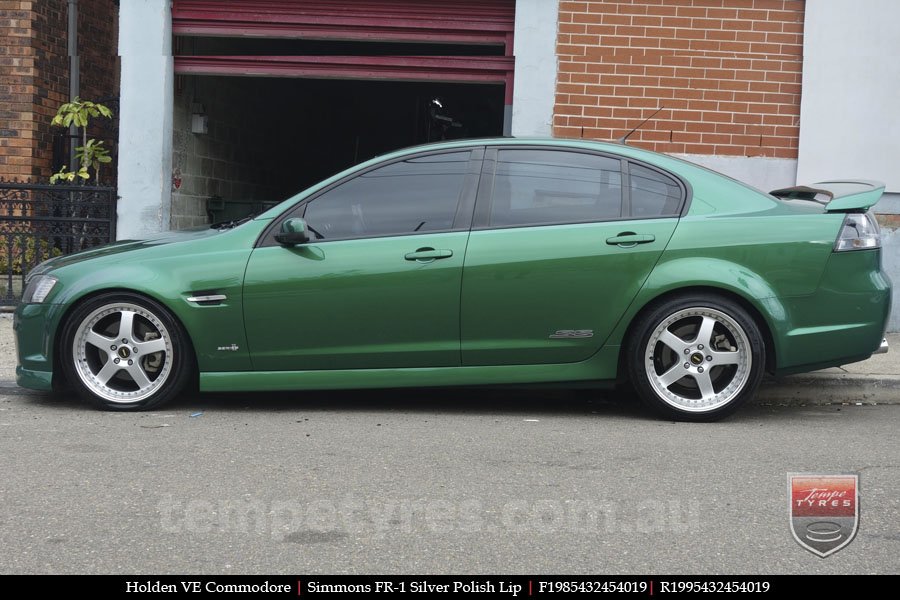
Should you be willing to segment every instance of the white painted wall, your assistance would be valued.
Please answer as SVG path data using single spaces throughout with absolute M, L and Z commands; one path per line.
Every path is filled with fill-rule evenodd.
M 172 122 L 174 95 L 173 87 L 174 71 L 171 44 L 172 38 L 170 0 L 130 0 L 120 3 L 119 24 L 119 53 L 121 57 L 121 76 L 119 122 L 118 205 L 117 239 L 136 239 L 167 230 L 170 222 L 172 167 Z
M 517 0 L 515 12 L 514 48 L 515 60 L 515 73 L 512 124 L 512 135 L 521 137 L 530 136 L 551 136 L 557 73 L 557 63 L 556 48 L 558 28 L 559 0 Z
M 900 36 L 896 30 L 900 19 L 900 2 L 892 0 L 816 0 L 806 2 L 798 175 L 800 182 L 812 182 L 842 177 L 865 178 L 885 181 L 888 191 L 900 192 L 900 119 L 898 113 L 900 94 Z
M 707 155 L 673 154 L 679 158 L 683 159 L 724 174 L 766 192 L 776 189 L 795 185 L 796 181 L 797 161 L 792 159 L 783 159 L 760 157 L 721 156 Z

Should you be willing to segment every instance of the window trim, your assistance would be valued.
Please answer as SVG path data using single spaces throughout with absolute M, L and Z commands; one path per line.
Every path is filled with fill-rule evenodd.
M 596 150 L 566 146 L 559 146 L 511 144 L 494 144 L 487 146 L 482 165 L 482 174 L 477 196 L 472 226 L 473 231 L 510 229 L 594 223 L 637 221 L 656 219 L 681 218 L 687 213 L 692 197 L 692 188 L 688 182 L 667 170 L 641 160 L 626 156 Z M 493 189 L 500 150 L 528 150 L 570 152 L 612 159 L 620 162 L 620 173 L 622 177 L 622 198 L 620 206 L 620 216 L 616 218 L 577 220 L 567 220 L 499 226 L 490 224 L 490 217 L 493 200 Z M 680 208 L 675 214 L 641 217 L 631 216 L 630 191 L 630 175 L 629 162 L 657 172 L 675 181 L 681 189 L 682 195 Z
M 383 161 L 360 170 L 356 170 L 292 205 L 272 220 L 259 236 L 254 248 L 282 246 L 274 239 L 285 219 L 304 216 L 309 203 L 352 180 L 378 169 L 398 163 L 430 156 L 469 152 L 464 181 L 457 202 L 452 228 L 437 230 L 389 234 L 367 235 L 311 240 L 310 244 L 318 244 L 352 240 L 418 236 L 470 230 L 475 202 L 475 195 L 481 175 L 484 150 L 483 144 L 434 150 L 420 151 L 404 155 L 388 161 Z

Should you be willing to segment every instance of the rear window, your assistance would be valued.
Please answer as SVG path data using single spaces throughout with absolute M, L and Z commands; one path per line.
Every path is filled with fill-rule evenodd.
M 670 177 L 659 172 L 637 164 L 629 163 L 631 216 L 638 218 L 677 216 L 680 212 L 683 194 L 681 188 L 675 180 Z

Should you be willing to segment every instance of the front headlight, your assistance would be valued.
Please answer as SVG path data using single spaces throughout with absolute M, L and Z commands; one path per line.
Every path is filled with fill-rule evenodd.
M 50 293 L 58 280 L 54 277 L 46 275 L 39 275 L 29 280 L 22 297 L 22 303 L 42 303 Z

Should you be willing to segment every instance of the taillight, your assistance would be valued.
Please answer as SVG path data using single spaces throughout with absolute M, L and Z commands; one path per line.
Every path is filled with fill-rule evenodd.
M 834 246 L 834 251 L 848 251 L 881 248 L 881 239 L 879 227 L 873 214 L 869 212 L 864 214 L 852 213 L 846 215 L 839 235 Z

